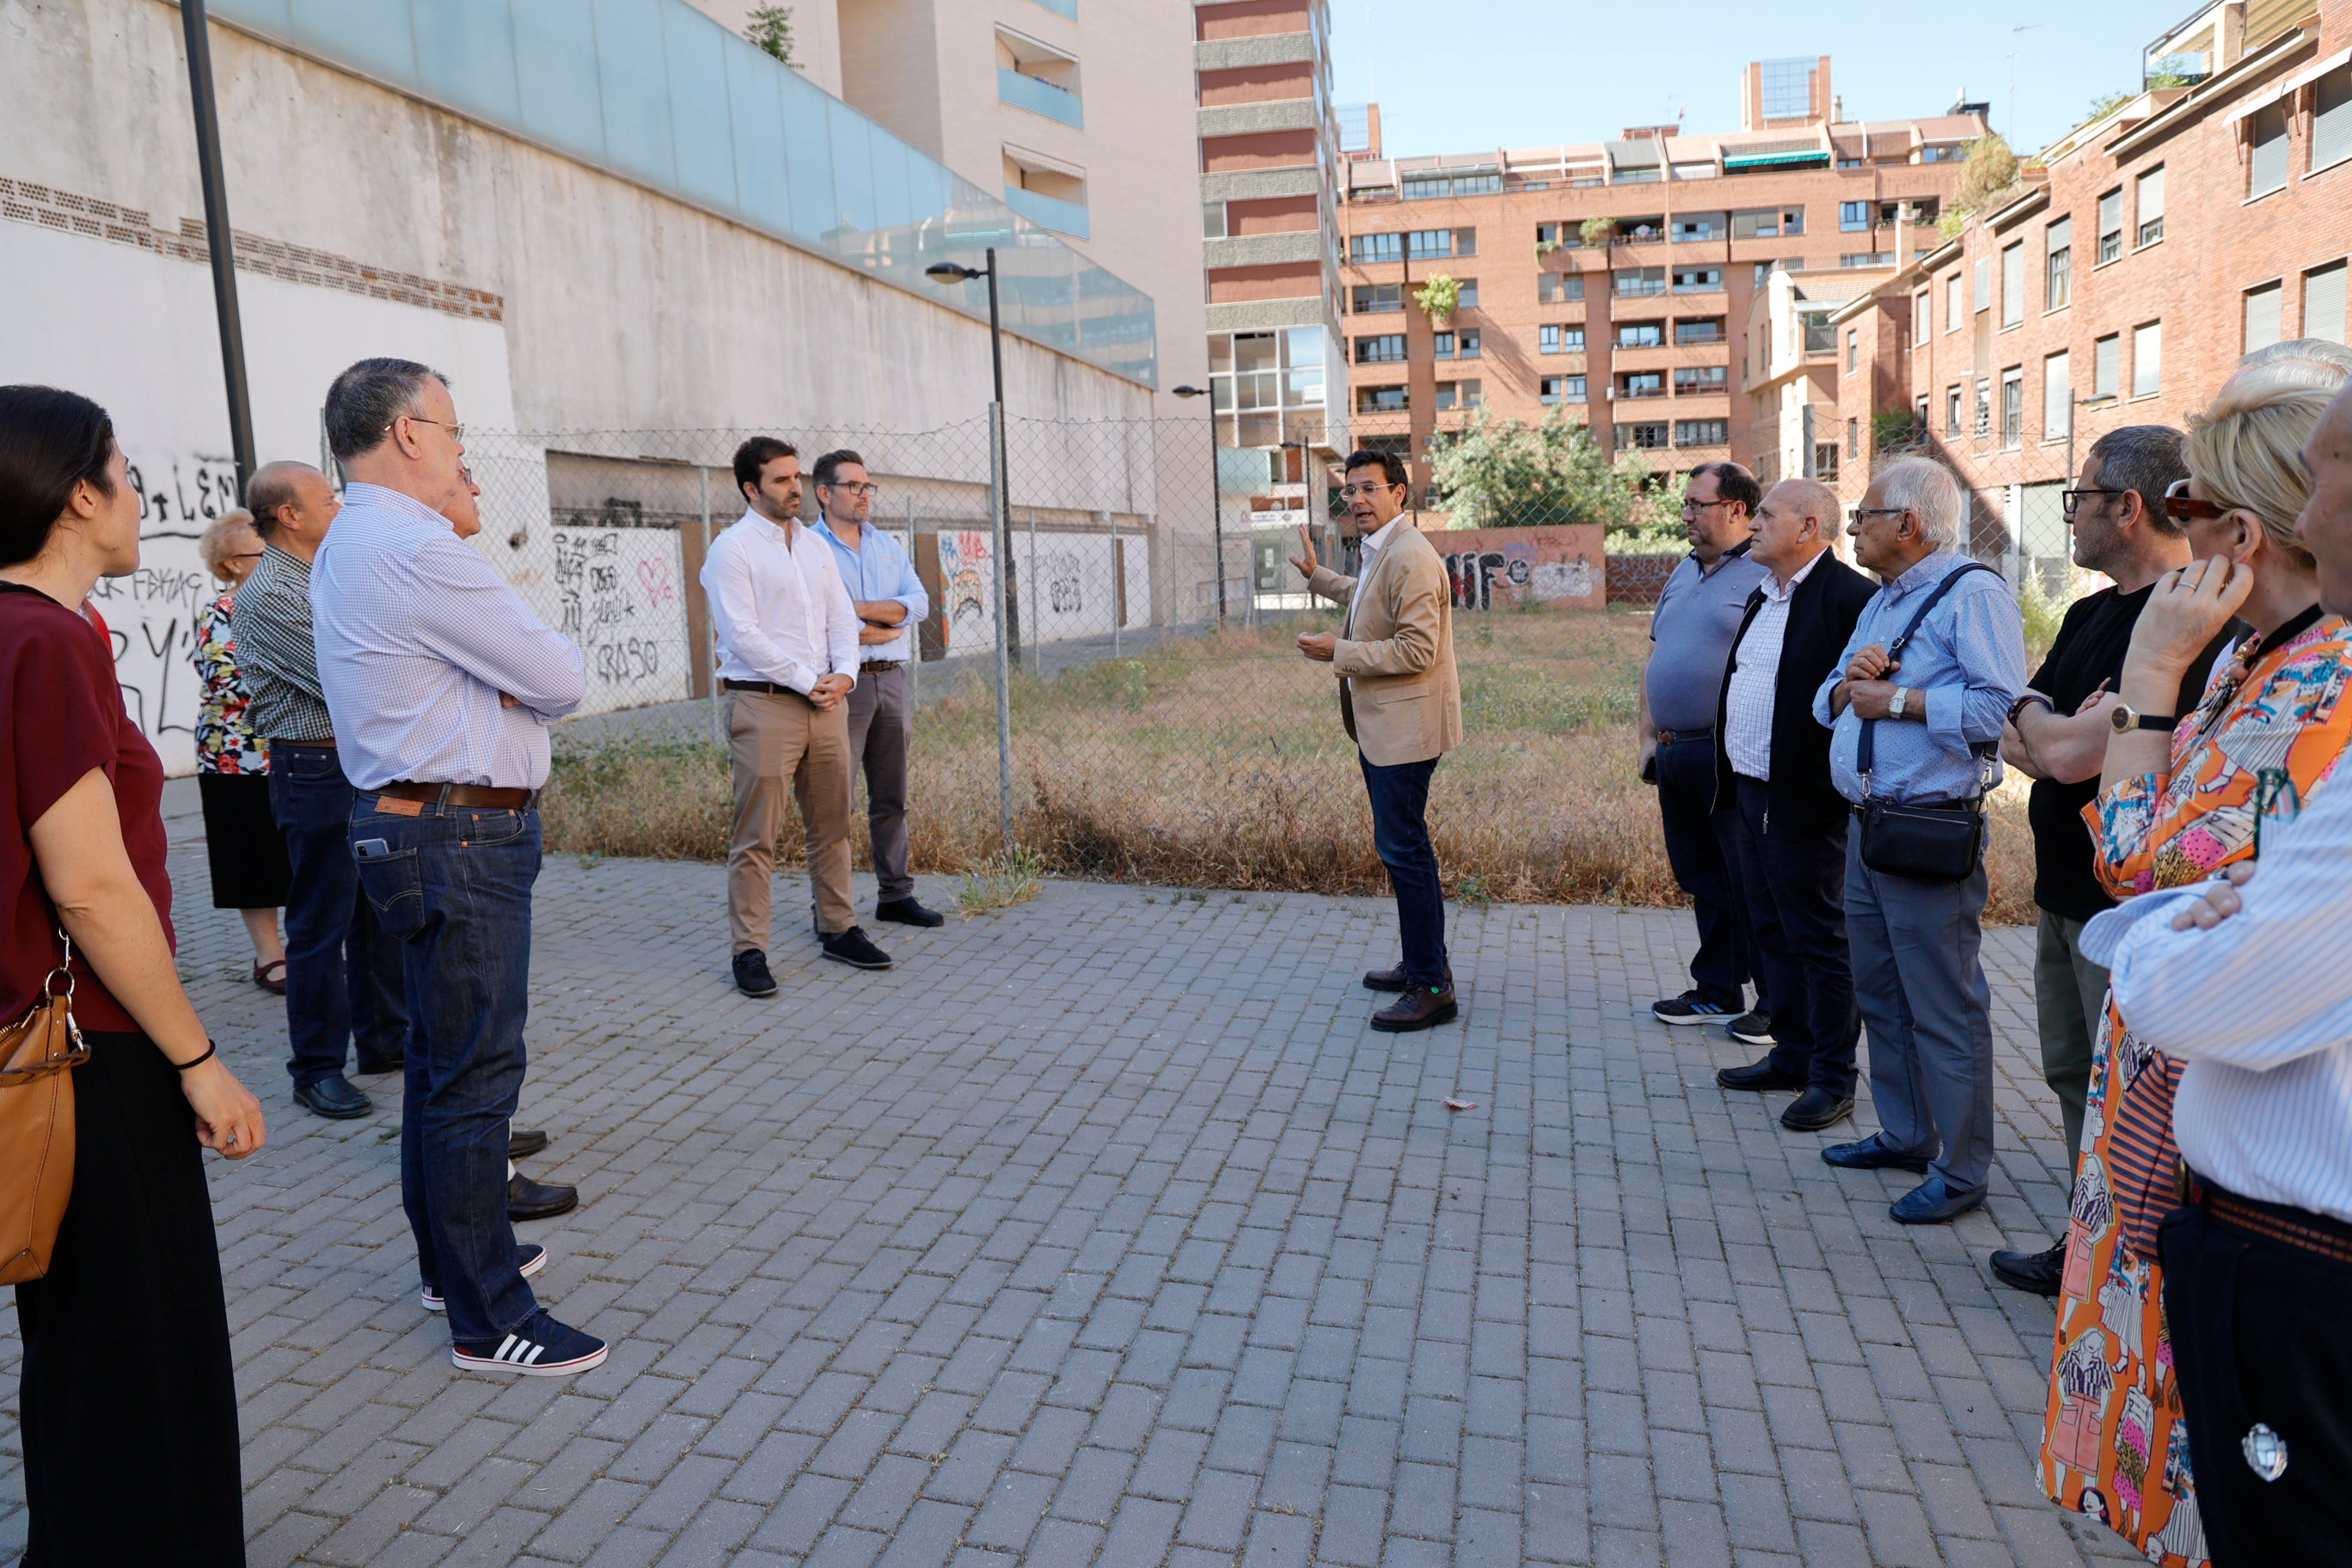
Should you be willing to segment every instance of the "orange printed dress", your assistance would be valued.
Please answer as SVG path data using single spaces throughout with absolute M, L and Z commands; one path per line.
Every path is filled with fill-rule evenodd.
M 2197 1568 L 2210 1560 L 2196 1501 L 2158 1268 L 2122 1247 L 2113 1187 L 2110 1110 L 2157 1055 L 2125 1026 L 2110 994 L 2095 1054 L 2071 1211 L 2042 1457 L 2043 1489 L 2062 1506 L 2102 1521 L 2163 1568 Z M 2268 648 L 2251 637 L 2215 669 L 2199 708 L 2174 729 L 2169 776 L 2142 775 L 2104 791 L 2084 812 L 2095 845 L 2095 872 L 2116 899 L 2203 880 L 2226 865 L 2255 858 L 2263 826 L 2293 815 L 2330 773 L 2352 735 L 2352 702 L 2343 701 L 2352 654 L 2346 620 L 2315 615 L 2284 626 Z

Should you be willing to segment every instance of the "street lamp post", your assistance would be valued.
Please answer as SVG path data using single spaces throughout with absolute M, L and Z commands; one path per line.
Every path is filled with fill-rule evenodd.
M 257 461 L 234 263 L 234 246 L 227 206 L 204 0 L 181 0 L 198 163 L 223 361 L 232 448 L 239 500 Z
M 1223 628 L 1227 616 L 1227 590 L 1223 543 L 1222 480 L 1218 467 L 1220 447 L 1217 437 L 1216 414 L 1213 389 L 1182 384 L 1171 389 L 1173 395 L 1181 398 L 1206 396 L 1211 398 L 1209 426 L 1212 448 L 1213 534 L 1214 542 L 1217 613 L 1219 628 Z

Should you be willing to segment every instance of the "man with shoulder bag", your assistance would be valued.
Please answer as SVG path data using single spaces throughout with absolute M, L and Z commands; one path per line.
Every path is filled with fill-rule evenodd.
M 1845 904 L 1857 1004 L 1868 1036 L 1873 1100 L 1882 1129 L 1866 1139 L 1824 1149 L 1823 1161 L 1844 1169 L 1897 1168 L 1927 1178 L 1889 1210 L 1901 1224 L 1945 1223 L 1983 1204 L 1993 1149 L 1993 1081 L 1990 994 L 1979 955 L 1986 883 L 1982 797 L 2001 774 L 1997 747 L 2010 706 L 2026 680 L 2021 614 L 2000 575 L 1963 555 L 1967 497 L 1950 470 L 1927 458 L 1906 458 L 1880 468 L 1849 525 L 1857 560 L 1885 584 L 1864 609 L 1844 653 L 1814 698 L 1815 719 L 1832 729 L 1832 780 L 1856 810 L 1848 845 Z

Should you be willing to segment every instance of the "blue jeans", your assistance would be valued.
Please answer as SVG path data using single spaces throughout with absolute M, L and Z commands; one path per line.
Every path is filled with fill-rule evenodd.
M 1448 955 L 1444 945 L 1443 896 L 1438 865 L 1426 826 L 1426 804 L 1437 758 L 1393 765 L 1374 765 L 1359 754 L 1373 815 L 1376 852 L 1389 872 L 1397 902 L 1404 977 L 1409 984 L 1439 988 L 1447 984 Z
M 1655 774 L 1665 847 L 1675 880 L 1692 898 L 1700 942 L 1690 969 L 1695 989 L 1703 999 L 1740 1012 L 1752 966 L 1748 918 L 1738 879 L 1733 802 L 1717 800 L 1716 741 L 1711 733 L 1659 744 L 1655 758 Z
M 452 1340 L 461 1344 L 499 1342 L 535 1310 L 535 1297 L 520 1274 L 507 1204 L 509 1130 L 524 1076 L 532 889 L 541 861 L 541 823 L 537 812 L 420 805 L 415 816 L 381 812 L 378 795 L 362 793 L 352 805 L 348 831 L 362 889 L 381 924 L 403 943 L 408 994 L 416 1000 L 415 1038 L 406 1055 L 401 1152 L 403 1201 L 416 1243 L 422 1282 L 446 1298 Z
M 408 1023 L 399 945 L 382 931 L 361 892 L 347 833 L 353 796 L 334 747 L 278 741 L 273 743 L 268 779 L 272 814 L 286 840 L 291 872 L 285 919 L 289 1075 L 298 1089 L 344 1071 L 347 1050 L 355 1043 L 362 1063 L 397 1062 L 405 1048 Z

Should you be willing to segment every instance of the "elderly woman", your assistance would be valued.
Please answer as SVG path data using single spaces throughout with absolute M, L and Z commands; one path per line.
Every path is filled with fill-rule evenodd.
M 159 757 L 126 712 L 109 647 L 82 608 L 99 579 L 134 572 L 140 556 L 139 504 L 106 412 L 84 397 L 43 386 L 0 386 L 0 691 L 7 756 L 0 784 L 0 1018 L 23 1016 L 71 942 L 72 1008 L 90 1054 L 73 1073 L 76 1153 L 71 1193 L 45 1277 L 16 1286 L 22 1341 L 20 1409 L 31 1562 L 39 1568 L 225 1568 L 244 1563 L 236 1394 L 219 1258 L 200 1145 L 238 1160 L 259 1151 L 265 1135 L 260 1106 L 216 1054 L 175 972 Z
M 253 982 L 278 995 L 286 992 L 286 961 L 278 918 L 292 879 L 288 852 L 269 804 L 268 741 L 256 736 L 247 715 L 251 698 L 239 674 L 230 621 L 234 598 L 262 558 L 263 545 L 249 511 L 231 510 L 204 531 L 197 547 L 207 570 L 228 589 L 197 617 L 191 658 L 201 682 L 195 745 L 214 908 L 239 910 L 254 949 Z
M 2299 452 L 2345 375 L 2305 358 L 2242 367 L 2191 426 L 2185 454 L 2190 475 L 2165 501 L 2195 552 L 2192 563 L 2158 580 L 2136 626 L 2123 668 L 2098 797 L 2086 810 L 2100 881 L 2116 899 L 2199 881 L 2258 854 L 2263 838 L 2327 780 L 2352 734 L 2352 703 L 2339 700 L 2352 635 L 2342 617 L 2322 614 L 2315 561 L 2294 536 L 2310 483 Z M 2184 1568 L 2208 1560 L 2164 1316 L 2153 1221 L 2180 1203 L 2170 1111 L 2179 1068 L 2126 1029 L 2111 994 L 2094 1059 L 2065 1258 L 2042 1455 L 2043 1486 L 2064 1507 L 2095 1513 L 2154 1563 Z M 2252 629 L 2219 658 L 2196 711 L 2172 713 L 2184 670 L 2234 615 Z

